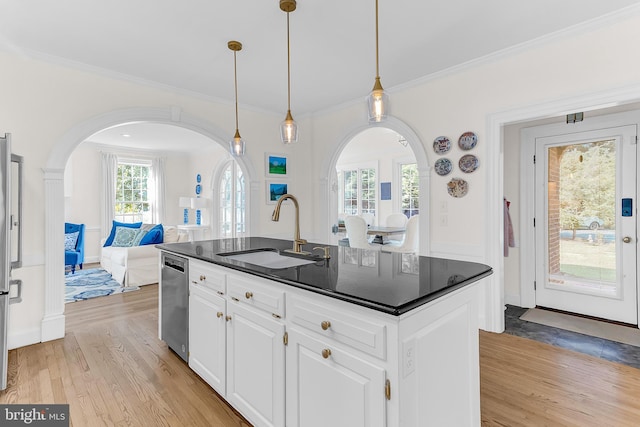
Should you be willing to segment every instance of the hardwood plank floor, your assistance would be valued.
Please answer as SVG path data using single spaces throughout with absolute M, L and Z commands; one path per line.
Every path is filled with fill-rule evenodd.
M 62 339 L 9 351 L 9 387 L 0 394 L 0 403 L 69 403 L 72 426 L 189 426 L 248 427 L 248 423 L 230 407 L 175 354 L 157 336 L 157 285 L 148 285 L 138 291 L 66 304 L 67 335 Z M 511 335 L 480 332 L 482 426 L 618 426 L 640 426 L 640 370 Z

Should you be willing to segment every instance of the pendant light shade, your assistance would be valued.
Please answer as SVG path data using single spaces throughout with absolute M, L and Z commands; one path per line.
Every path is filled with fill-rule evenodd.
M 287 93 L 288 91 L 287 100 L 288 107 L 286 116 L 280 127 L 282 143 L 287 144 L 297 143 L 298 139 L 298 127 L 291 114 L 290 97 L 291 89 L 290 80 L 290 56 L 289 13 L 296 10 L 296 0 L 280 0 L 280 9 L 287 13 Z
M 237 41 L 228 41 L 228 48 L 234 52 L 234 76 L 235 98 L 235 113 L 236 127 L 235 134 L 233 138 L 229 143 L 230 147 L 230 151 L 232 155 L 236 157 L 243 156 L 245 153 L 245 142 L 241 138 L 239 131 L 238 122 L 238 105 L 237 82 L 237 65 L 236 56 L 237 52 L 242 49 L 242 44 Z
M 375 42 L 376 50 L 376 75 L 373 89 L 367 98 L 368 104 L 368 114 L 369 122 L 375 123 L 384 121 L 387 118 L 389 102 L 388 96 L 384 91 L 380 81 L 379 70 L 379 57 L 378 34 L 378 0 L 375 0 L 375 20 L 376 38 Z

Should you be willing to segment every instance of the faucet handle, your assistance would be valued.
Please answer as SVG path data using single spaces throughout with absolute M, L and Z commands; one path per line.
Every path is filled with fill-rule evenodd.
M 295 240 L 296 243 L 302 245 L 302 244 L 306 244 L 309 242 L 305 239 L 302 239 L 300 238 Z
M 324 252 L 323 258 L 325 259 L 329 259 L 330 257 L 330 247 L 328 246 L 324 247 L 315 247 L 313 248 L 314 252 L 316 249 L 322 249 Z

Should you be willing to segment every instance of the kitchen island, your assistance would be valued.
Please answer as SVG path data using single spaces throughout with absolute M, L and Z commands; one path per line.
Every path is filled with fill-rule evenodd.
M 160 249 L 189 259 L 189 356 L 188 365 L 255 426 L 425 426 L 433 425 L 480 426 L 478 338 L 478 283 L 493 271 L 486 265 L 461 261 L 333 246 L 307 244 L 302 248 L 314 255 L 289 254 L 292 241 L 252 237 L 157 245 Z

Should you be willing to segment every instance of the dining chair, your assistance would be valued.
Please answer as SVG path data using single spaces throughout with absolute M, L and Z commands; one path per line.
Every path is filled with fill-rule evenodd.
M 382 245 L 370 243 L 368 239 L 366 220 L 360 216 L 352 215 L 345 218 L 345 226 L 350 248 L 356 248 L 376 250 L 379 251 Z
M 406 215 L 402 213 L 395 213 L 388 215 L 385 220 L 385 226 L 388 227 L 405 227 L 408 221 L 408 219 Z
M 417 253 L 419 248 L 419 215 L 415 215 L 408 219 L 406 226 L 406 230 L 402 241 L 390 241 L 382 246 L 381 250 L 385 252 L 412 253 Z
M 368 213 L 363 213 L 359 215 L 365 219 L 367 226 L 371 226 L 375 224 L 374 223 L 375 218 L 374 214 Z

